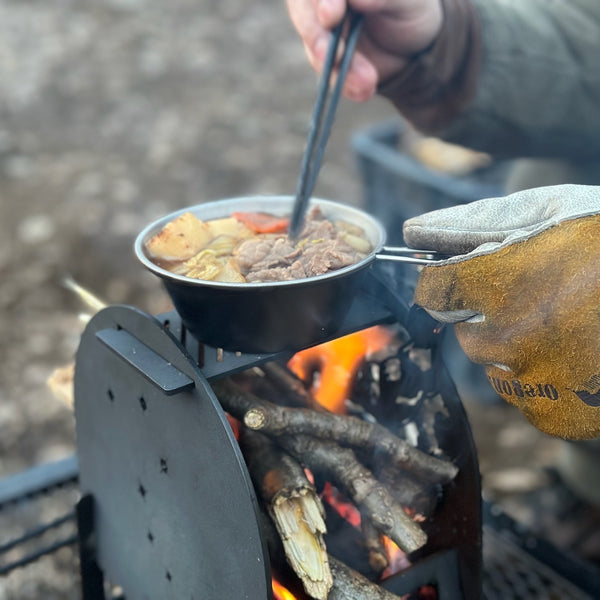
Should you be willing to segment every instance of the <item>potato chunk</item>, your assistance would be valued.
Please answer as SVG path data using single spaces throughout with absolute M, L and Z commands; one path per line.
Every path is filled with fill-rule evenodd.
M 209 227 L 190 212 L 186 212 L 163 227 L 164 228 L 147 242 L 146 247 L 152 257 L 166 261 L 177 261 L 186 260 L 195 255 L 214 238 Z

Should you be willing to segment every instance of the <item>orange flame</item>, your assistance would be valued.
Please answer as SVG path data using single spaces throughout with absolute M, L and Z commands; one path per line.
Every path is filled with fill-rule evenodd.
M 385 347 L 393 339 L 393 334 L 383 326 L 375 326 L 296 353 L 288 363 L 288 367 L 304 382 L 313 384 L 312 393 L 318 402 L 333 412 L 340 413 L 346 413 L 344 404 L 349 395 L 354 377 L 361 363 L 367 355 L 378 351 Z M 318 381 L 314 382 L 313 378 L 315 373 L 319 374 Z
M 286 588 L 276 580 L 272 578 L 273 600 L 296 600 L 296 597 Z
M 409 567 L 411 564 L 407 557 L 406 553 L 402 550 L 387 536 L 382 536 L 384 546 L 389 563 L 387 567 L 382 574 L 382 580 Z

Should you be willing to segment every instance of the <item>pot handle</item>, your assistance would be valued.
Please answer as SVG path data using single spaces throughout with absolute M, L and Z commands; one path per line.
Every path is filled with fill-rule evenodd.
M 432 250 L 422 250 L 405 247 L 399 247 L 383 246 L 379 252 L 375 254 L 375 259 L 379 260 L 408 263 L 418 265 L 434 265 L 448 258 L 449 255 L 440 253 Z

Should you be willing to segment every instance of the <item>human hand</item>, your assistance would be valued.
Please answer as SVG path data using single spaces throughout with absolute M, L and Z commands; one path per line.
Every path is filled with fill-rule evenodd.
M 410 57 L 427 48 L 435 39 L 441 29 L 443 18 L 441 0 L 286 0 L 291 19 L 302 40 L 311 65 L 318 73 L 322 70 L 332 29 L 342 20 L 348 5 L 355 11 L 364 13 L 362 32 L 345 81 L 343 93 L 348 98 L 359 101 L 366 101 L 374 95 L 378 84 L 391 78 L 403 68 Z
M 485 366 L 488 378 L 498 394 L 519 408 L 536 427 L 549 434 L 571 439 L 582 439 L 600 436 L 600 187 L 565 185 L 527 190 L 503 198 L 487 199 L 426 214 L 406 221 L 404 227 L 405 242 L 411 247 L 437 250 L 454 256 L 438 265 L 427 267 L 421 272 L 414 300 L 440 322 L 454 323 L 457 338 L 470 359 Z

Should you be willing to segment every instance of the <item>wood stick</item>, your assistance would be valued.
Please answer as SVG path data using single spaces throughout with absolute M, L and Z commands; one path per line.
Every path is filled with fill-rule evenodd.
M 242 422 L 245 415 L 250 409 L 266 405 L 266 401 L 249 392 L 242 389 L 234 383 L 228 378 L 213 381 L 211 385 L 213 390 L 224 410 Z
M 357 448 L 367 448 L 375 455 L 386 457 L 402 468 L 416 474 L 430 483 L 446 483 L 456 476 L 458 469 L 452 462 L 433 456 L 419 450 L 395 435 L 385 427 L 377 423 L 368 422 L 353 416 L 317 412 L 310 409 L 297 409 L 264 402 L 251 408 L 243 416 L 243 420 L 247 427 L 276 436 L 283 435 L 306 434 L 325 439 L 333 439 L 340 444 Z
M 402 600 L 398 596 L 389 592 L 350 567 L 333 555 L 329 554 L 328 559 L 333 574 L 333 585 L 326 600 Z M 275 574 L 278 580 L 293 593 L 298 600 L 304 600 L 301 590 L 296 588 L 295 576 L 289 569 L 289 565 L 284 565 L 275 561 Z M 270 554 L 275 557 L 281 556 L 281 541 L 278 536 L 272 521 L 267 514 L 263 513 L 264 518 L 262 522 L 268 543 Z
M 325 473 L 329 480 L 346 493 L 361 511 L 365 513 L 379 530 L 390 538 L 402 549 L 409 554 L 426 544 L 427 536 L 419 525 L 411 520 L 402 507 L 393 498 L 389 491 L 375 479 L 371 472 L 358 461 L 351 449 L 339 446 L 333 442 L 300 435 L 294 436 L 280 436 L 277 442 L 312 471 Z
M 262 365 L 256 366 L 230 376 L 230 380 L 245 389 L 266 400 L 277 404 L 299 408 L 307 408 L 306 401 L 292 390 L 283 391 L 265 372 Z
M 392 539 L 397 545 L 408 553 L 415 551 L 426 543 L 427 537 L 421 528 L 409 518 L 402 507 L 393 498 L 388 490 L 376 480 L 370 471 L 359 463 L 351 449 L 342 447 L 328 440 L 318 439 L 304 435 L 279 435 L 277 442 L 303 464 L 313 471 L 325 472 L 338 487 L 342 488 L 361 510 L 365 511 L 380 531 Z M 230 381 L 224 379 L 213 383 L 213 389 L 224 409 L 236 418 L 241 419 L 252 408 L 260 408 L 270 404 L 243 390 Z
M 307 389 L 302 381 L 295 376 L 292 372 L 272 361 L 261 365 L 261 368 L 270 381 L 284 394 L 292 394 L 295 398 L 295 405 L 311 408 L 320 412 L 324 412 L 328 410 L 316 401 L 311 392 Z
M 301 465 L 264 435 L 250 430 L 242 430 L 240 443 L 245 460 L 255 487 L 264 501 L 283 543 L 283 548 L 289 563 L 302 582 L 305 590 L 312 597 L 318 600 L 325 600 L 332 585 L 332 579 L 323 536 L 326 531 L 324 519 L 324 509 L 314 487 L 308 480 Z
M 432 515 L 442 495 L 442 489 L 440 484 L 426 484 L 416 479 L 410 474 L 404 471 L 400 471 L 392 465 L 387 464 L 379 465 L 374 468 L 367 461 L 365 464 L 371 468 L 376 478 L 384 484 L 390 490 L 396 501 L 405 506 L 410 508 L 423 517 L 428 517 Z
M 369 556 L 369 564 L 374 573 L 379 577 L 389 564 L 389 562 L 382 535 L 365 514 L 361 519 L 361 529 L 363 533 L 365 546 Z
M 400 597 L 389 592 L 377 584 L 369 580 L 357 572 L 351 569 L 343 563 L 330 555 L 329 560 L 333 576 L 334 583 L 327 600 L 401 600 Z
M 258 499 L 258 515 L 262 534 L 268 550 L 272 576 L 282 585 L 293 594 L 296 600 L 309 600 L 309 596 L 305 592 L 301 581 L 291 567 L 287 560 L 281 539 L 273 521 L 261 496 L 259 494 Z

